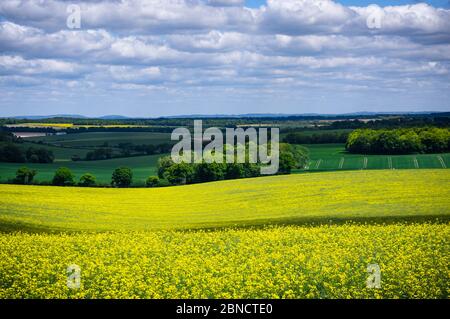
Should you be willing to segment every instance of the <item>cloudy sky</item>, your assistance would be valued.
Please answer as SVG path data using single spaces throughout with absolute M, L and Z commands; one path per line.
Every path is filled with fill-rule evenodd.
M 80 114 L 92 116 L 111 114 L 148 117 L 181 114 L 304 113 L 341 113 L 359 111 L 450 111 L 450 1 L 429 1 L 423 4 L 417 1 L 295 0 L 97 0 L 93 1 L 33 0 L 0 0 L 0 116 L 56 114 Z M 80 7 L 81 28 L 73 30 L 74 22 L 71 3 Z

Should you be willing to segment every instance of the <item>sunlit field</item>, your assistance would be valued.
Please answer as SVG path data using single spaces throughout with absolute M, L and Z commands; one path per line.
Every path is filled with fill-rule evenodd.
M 448 298 L 449 258 L 450 172 L 446 170 L 382 170 L 290 175 L 228 181 L 155 189 L 113 189 L 4 185 L 0 187 L 0 298 Z M 379 265 L 381 273 L 381 289 L 366 288 L 369 264 Z M 81 285 L 79 289 L 70 289 L 67 284 L 67 268 L 72 264 L 81 268 Z
M 376 221 L 417 220 L 447 218 L 450 214 L 450 170 L 381 170 L 377 171 L 362 171 L 334 172 L 265 177 L 181 186 L 150 189 L 115 189 L 38 186 L 0 185 L 0 229 L 9 230 L 29 229 L 33 230 L 106 231 L 208 228 L 274 224 L 293 224 L 315 222 L 321 223 L 351 221 Z
M 308 227 L 274 227 L 266 229 L 182 232 L 169 231 L 56 235 L 15 233 L 0 235 L 0 298 L 444 298 L 448 298 L 449 258 L 448 241 L 450 233 L 448 224 L 425 224 L 371 225 L 352 225 Z M 379 265 L 381 272 L 381 289 L 368 289 L 366 283 L 368 276 L 367 267 L 370 263 Z M 81 285 L 79 289 L 68 289 L 66 268 L 73 263 L 81 268 Z

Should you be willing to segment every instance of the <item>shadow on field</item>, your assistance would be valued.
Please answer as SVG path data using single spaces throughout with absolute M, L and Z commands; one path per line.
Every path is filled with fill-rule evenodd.
M 276 226 L 292 226 L 315 227 L 326 225 L 361 224 L 375 225 L 400 224 L 439 223 L 450 223 L 450 215 L 437 214 L 434 215 L 396 216 L 372 217 L 374 216 L 362 217 L 306 217 L 279 219 L 257 219 L 249 221 L 232 221 L 221 224 L 219 223 L 206 223 L 191 227 L 166 229 L 127 229 L 119 230 L 115 229 L 107 230 L 77 229 L 55 227 L 43 225 L 37 225 L 29 223 L 6 221 L 0 221 L 0 233 L 12 233 L 16 232 L 29 233 L 46 233 L 51 234 L 66 233 L 97 233 L 108 232 L 139 231 L 161 231 L 168 230 L 184 232 L 187 231 L 217 231 L 229 229 L 258 229 Z
M 450 222 L 450 215 L 437 214 L 435 215 L 425 215 L 403 216 L 391 216 L 345 217 L 306 217 L 279 219 L 261 219 L 249 221 L 245 221 L 227 222 L 226 225 L 219 225 L 209 226 L 205 224 L 198 227 L 192 227 L 188 230 L 208 230 L 212 231 L 216 230 L 233 229 L 245 229 L 249 228 L 254 229 L 276 226 L 295 226 L 314 227 L 326 225 L 358 224 L 362 225 L 366 224 L 375 225 L 402 224 L 435 223 L 440 224 Z M 184 229 L 177 229 L 183 231 Z

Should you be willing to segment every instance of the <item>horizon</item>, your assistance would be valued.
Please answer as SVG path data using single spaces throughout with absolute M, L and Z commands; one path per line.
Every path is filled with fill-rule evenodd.
M 194 119 L 196 117 L 220 118 L 233 117 L 239 118 L 250 117 L 258 118 L 259 117 L 277 118 L 290 117 L 336 117 L 345 116 L 396 115 L 422 115 L 449 113 L 450 111 L 384 111 L 380 112 L 372 111 L 354 111 L 356 112 L 342 113 L 243 113 L 233 114 L 229 113 L 201 114 L 187 114 L 152 116 L 129 116 L 118 114 L 105 114 L 97 116 L 92 116 L 81 114 L 44 114 L 42 115 L 36 114 L 5 116 L 0 116 L 0 119 L 20 119 L 27 120 L 60 118 L 87 119 L 120 120 L 135 119 L 148 119 L 171 118 L 190 118 Z

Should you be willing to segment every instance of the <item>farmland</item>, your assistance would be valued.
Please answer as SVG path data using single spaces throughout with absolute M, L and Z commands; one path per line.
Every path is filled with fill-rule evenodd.
M 0 298 L 448 298 L 450 218 L 450 169 L 450 154 L 378 155 L 363 155 L 347 153 L 343 144 L 306 144 L 310 159 L 306 169 L 297 170 L 291 175 L 283 175 L 160 188 L 93 188 L 20 185 L 0 185 Z M 115 150 L 119 143 L 150 144 L 168 143 L 170 136 L 165 133 L 141 132 L 92 132 L 27 138 L 19 147 L 44 147 L 55 153 L 55 162 L 50 164 L 18 163 L 0 163 L 0 182 L 12 178 L 19 167 L 24 166 L 37 170 L 36 181 L 50 181 L 56 169 L 62 166 L 70 168 L 77 179 L 86 172 L 94 174 L 100 184 L 110 184 L 112 171 L 121 165 L 133 169 L 134 186 L 142 186 L 148 175 L 156 175 L 156 162 L 163 154 L 92 161 L 70 161 L 73 155 L 84 157 L 88 151 L 107 145 Z M 376 264 L 381 268 L 382 280 L 381 289 L 368 289 L 366 285 L 368 264 Z M 80 290 L 67 287 L 67 266 L 77 264 L 82 270 Z
M 40 141 L 57 146 L 70 147 L 85 147 L 89 148 L 96 147 L 100 147 L 105 145 L 105 143 L 112 146 L 122 143 L 147 144 L 151 144 L 170 143 L 170 133 L 142 132 L 87 132 L 85 133 L 78 133 L 62 135 L 54 135 L 42 137 L 35 137 L 28 139 L 36 142 Z
M 96 176 L 99 183 L 106 184 L 110 183 L 112 170 L 120 166 L 127 166 L 133 170 L 135 185 L 142 185 L 147 177 L 156 174 L 156 165 L 158 158 L 163 155 L 155 155 L 119 158 L 109 160 L 72 162 L 70 158 L 75 154 L 83 158 L 87 152 L 106 143 L 111 147 L 121 143 L 148 144 L 170 143 L 170 134 L 166 133 L 142 132 L 96 132 L 90 133 L 69 134 L 60 136 L 52 136 L 29 138 L 20 146 L 24 148 L 31 147 L 43 147 L 52 151 L 55 155 L 55 162 L 50 164 L 10 163 L 0 163 L 0 183 L 14 178 L 16 170 L 24 165 L 38 171 L 35 180 L 40 181 L 50 181 L 56 169 L 62 166 L 70 168 L 77 179 L 83 174 L 89 172 Z M 388 156 L 384 155 L 363 155 L 346 153 L 344 144 L 310 144 L 305 146 L 309 151 L 310 160 L 306 169 L 294 170 L 294 173 L 320 171 L 375 169 L 413 169 L 417 168 L 434 169 L 450 167 L 450 154 L 424 154 Z M 35 144 L 30 141 L 37 142 L 41 141 L 46 144 Z
M 448 298 L 448 286 L 450 194 L 450 173 L 446 170 L 382 170 L 376 171 L 333 172 L 279 176 L 154 189 L 95 189 L 0 185 L 0 257 L 0 298 Z M 379 264 L 382 274 L 382 289 L 366 289 L 367 264 Z M 66 269 L 71 263 L 81 267 L 81 289 L 68 289 Z
M 381 170 L 376 171 L 328 172 L 317 174 L 302 174 L 266 177 L 151 189 L 134 189 L 68 188 L 37 186 L 0 185 L 0 220 L 4 228 L 18 229 L 26 227 L 45 231 L 55 229 L 73 231 L 81 230 L 92 231 L 108 231 L 205 228 L 245 226 L 272 224 L 301 224 L 313 222 L 345 221 L 358 220 L 366 221 L 415 220 L 434 219 L 438 216 L 445 218 L 449 217 L 450 197 L 450 170 L 407 170 L 397 171 Z
M 369 225 L 354 225 L 307 227 L 292 226 L 261 229 L 232 229 L 210 232 L 175 232 L 171 231 L 81 234 L 0 234 L 0 298 L 444 298 L 448 297 L 449 260 L 448 241 L 450 230 L 448 224 L 424 224 Z M 379 264 L 381 271 L 381 289 L 366 288 L 367 264 Z M 81 268 L 81 289 L 68 289 L 66 268 L 73 263 Z
M 316 144 L 312 145 L 304 145 L 309 151 L 310 160 L 305 171 L 321 171 L 371 169 L 406 169 L 429 168 L 445 168 L 450 167 L 450 153 L 438 154 L 423 154 L 401 155 L 363 155 L 347 153 L 343 144 Z
M 119 158 L 95 161 L 81 161 L 77 162 L 69 161 L 56 161 L 50 164 L 20 163 L 6 163 L 0 162 L 0 181 L 5 181 L 14 177 L 17 169 L 24 166 L 37 170 L 36 180 L 41 181 L 51 181 L 56 170 L 61 166 L 68 167 L 74 174 L 77 181 L 84 173 L 90 172 L 96 176 L 99 183 L 109 184 L 111 180 L 111 175 L 114 169 L 121 166 L 127 166 L 132 168 L 133 172 L 133 179 L 136 184 L 143 184 L 146 178 L 151 175 L 156 175 L 156 164 L 160 155 L 151 155 L 147 156 L 142 156 Z M 70 149 L 62 149 L 65 150 L 72 150 Z

